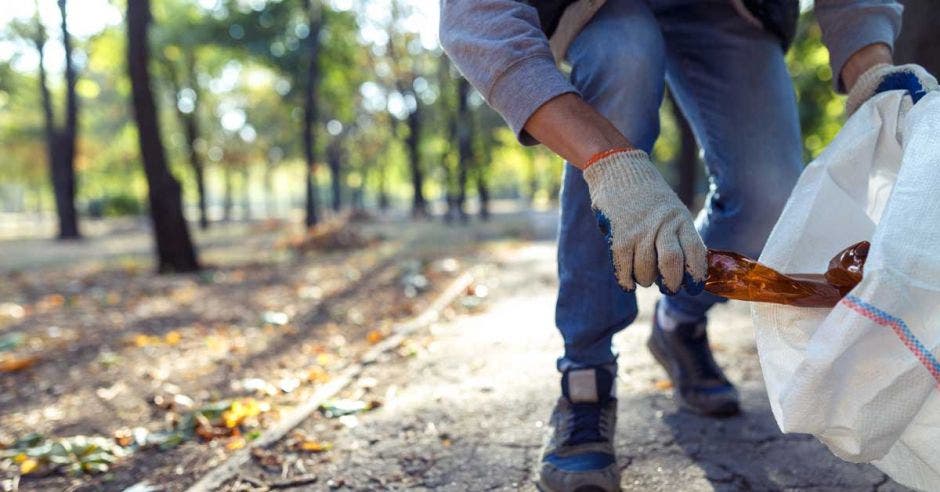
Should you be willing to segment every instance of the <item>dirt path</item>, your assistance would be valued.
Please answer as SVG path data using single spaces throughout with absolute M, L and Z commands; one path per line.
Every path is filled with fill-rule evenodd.
M 553 327 L 554 277 L 553 244 L 545 242 L 507 251 L 477 273 L 488 290 L 486 309 L 433 326 L 426 335 L 413 341 L 418 350 L 394 355 L 368 368 L 363 376 L 343 393 L 346 397 L 383 402 L 379 409 L 333 420 L 316 413 L 271 451 L 243 467 L 239 478 L 226 483 L 227 490 L 256 490 L 297 475 L 313 481 L 294 490 L 434 489 L 459 491 L 531 489 L 532 470 L 537 461 L 545 423 L 558 390 L 554 363 L 561 341 Z M 646 290 L 640 294 L 641 318 L 615 340 L 620 351 L 618 452 L 625 490 L 904 490 L 872 466 L 843 463 L 809 436 L 779 434 L 763 390 L 749 319 L 744 305 L 732 304 L 714 309 L 711 334 L 719 360 L 742 391 L 745 414 L 728 420 L 711 420 L 677 412 L 661 382 L 664 375 L 643 347 L 655 294 Z M 305 442 L 334 446 L 326 452 L 312 453 L 297 450 Z

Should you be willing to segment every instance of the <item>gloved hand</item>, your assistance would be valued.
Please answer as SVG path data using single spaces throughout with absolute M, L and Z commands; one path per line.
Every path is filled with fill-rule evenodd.
M 691 215 L 652 164 L 648 155 L 642 150 L 616 150 L 599 154 L 583 172 L 599 224 L 609 244 L 611 256 L 619 285 L 628 292 L 636 288 L 635 283 L 648 288 L 655 280 L 664 293 L 674 294 L 683 286 L 693 295 L 701 292 L 707 271 L 706 249 L 693 224 Z
M 846 113 L 849 117 L 863 104 L 873 96 L 878 93 L 891 90 L 907 90 L 911 97 L 914 104 L 929 91 L 938 89 L 937 79 L 920 66 L 915 64 L 910 64 L 897 66 L 884 63 L 873 65 L 859 77 L 850 91 L 846 103 Z

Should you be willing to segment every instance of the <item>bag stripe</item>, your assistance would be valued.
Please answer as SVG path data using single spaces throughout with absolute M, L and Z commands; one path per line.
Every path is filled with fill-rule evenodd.
M 853 295 L 849 295 L 842 299 L 841 303 L 858 313 L 880 325 L 890 327 L 902 342 L 915 356 L 930 373 L 940 386 L 940 362 L 911 331 L 904 321 L 868 303 Z

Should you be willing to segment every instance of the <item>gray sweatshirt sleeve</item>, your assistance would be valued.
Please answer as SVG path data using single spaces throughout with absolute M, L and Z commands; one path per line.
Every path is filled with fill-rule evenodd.
M 894 42 L 900 30 L 902 6 L 895 0 L 816 0 L 814 9 L 822 32 L 823 40 L 829 51 L 834 84 L 837 91 L 842 93 L 846 90 L 841 80 L 841 71 L 849 57 L 863 47 L 877 43 L 884 43 L 893 49 Z
M 516 0 L 441 0 L 440 40 L 445 51 L 466 78 L 483 96 L 490 106 L 499 112 L 523 144 L 530 145 L 538 143 L 522 129 L 528 119 L 545 102 L 564 93 L 577 92 L 556 66 L 547 39 L 539 26 L 538 14 L 534 8 Z

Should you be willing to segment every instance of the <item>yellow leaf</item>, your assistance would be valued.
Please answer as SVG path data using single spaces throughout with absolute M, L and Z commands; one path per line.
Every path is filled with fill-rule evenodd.
M 169 332 L 165 335 L 165 340 L 168 345 L 176 345 L 180 342 L 182 337 L 179 331 L 174 330 Z
M 313 366 L 308 370 L 307 377 L 308 381 L 316 383 L 322 383 L 327 382 L 330 378 L 329 373 L 320 366 Z
M 301 450 L 316 453 L 323 452 L 331 450 L 333 446 L 332 443 L 326 442 L 322 442 L 311 440 L 308 440 L 301 442 L 299 447 Z
M 244 437 L 239 436 L 232 439 L 225 445 L 228 450 L 236 450 L 244 448 L 246 444 L 246 441 Z
M 384 335 L 378 330 L 372 330 L 367 334 L 367 339 L 370 344 L 376 344 L 384 338 Z
M 27 455 L 24 453 L 19 453 L 13 458 L 14 462 L 18 464 L 22 463 L 27 460 Z
M 22 357 L 10 356 L 8 357 L 0 357 L 0 372 L 15 372 L 26 369 L 34 365 L 40 359 L 35 356 L 26 356 Z
M 25 475 L 31 473 L 37 469 L 39 464 L 35 459 L 29 458 L 23 461 L 20 465 L 20 474 Z

